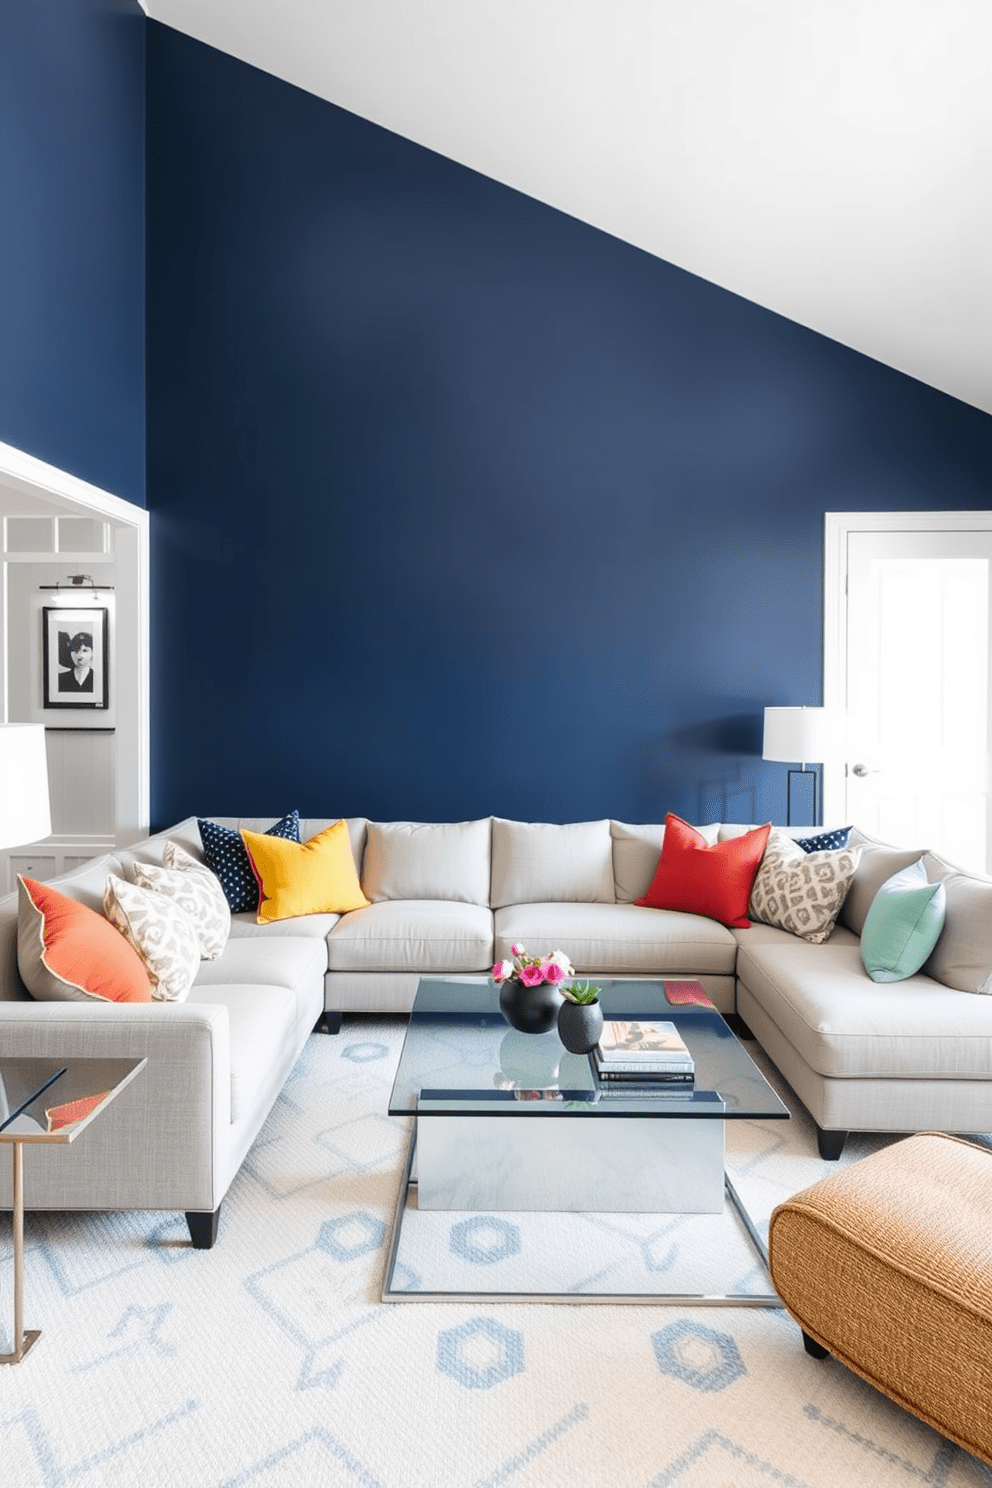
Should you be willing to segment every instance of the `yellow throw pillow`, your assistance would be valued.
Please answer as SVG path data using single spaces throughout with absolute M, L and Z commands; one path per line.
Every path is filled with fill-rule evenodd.
M 242 829 L 241 835 L 260 889 L 257 923 L 267 923 L 302 915 L 318 913 L 343 913 L 369 905 L 361 889 L 345 821 L 340 820 L 304 844 Z

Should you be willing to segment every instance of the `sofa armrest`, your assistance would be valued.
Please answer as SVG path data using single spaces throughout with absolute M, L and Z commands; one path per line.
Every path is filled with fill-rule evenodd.
M 147 1066 L 74 1146 L 78 1151 L 46 1149 L 46 1162 L 33 1164 L 27 1199 L 30 1207 L 83 1208 L 216 1209 L 229 1181 L 230 1109 L 230 1037 L 228 1011 L 222 1004 L 98 1004 L 8 1001 L 0 1004 L 0 1046 L 5 1056 L 69 1061 L 73 1058 L 147 1058 Z

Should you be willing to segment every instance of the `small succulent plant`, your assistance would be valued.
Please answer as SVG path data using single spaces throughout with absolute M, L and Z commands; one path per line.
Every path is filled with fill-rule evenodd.
M 560 990 L 566 999 L 576 1004 L 587 1005 L 596 1002 L 601 989 L 586 981 L 576 983 L 570 986 L 562 985 Z

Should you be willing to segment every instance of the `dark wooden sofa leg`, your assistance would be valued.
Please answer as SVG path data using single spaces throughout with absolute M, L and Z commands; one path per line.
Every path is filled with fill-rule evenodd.
M 211 1249 L 217 1239 L 221 1206 L 211 1212 L 187 1211 L 185 1215 L 193 1247 L 199 1249 Z
M 341 1031 L 343 1014 L 339 1011 L 325 1010 L 317 1021 L 314 1031 L 322 1030 L 329 1035 L 336 1035 Z
M 829 1355 L 829 1351 L 815 1340 L 802 1329 L 802 1337 L 805 1351 L 810 1356 L 819 1360 L 826 1359 Z
M 844 1131 L 827 1131 L 817 1126 L 817 1141 L 820 1158 L 825 1161 L 835 1161 L 839 1159 L 842 1153 L 848 1133 Z

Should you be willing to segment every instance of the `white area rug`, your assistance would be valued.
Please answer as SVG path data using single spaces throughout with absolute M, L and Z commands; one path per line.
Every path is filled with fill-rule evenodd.
M 383 1262 L 407 1137 L 406 1122 L 385 1116 L 403 1021 L 348 1018 L 340 1037 L 314 1035 L 226 1202 L 214 1251 L 193 1252 L 180 1215 L 26 1216 L 26 1323 L 43 1334 L 22 1365 L 0 1371 L 0 1485 L 4 1488 L 179 1488 L 605 1488 L 843 1488 L 847 1485 L 949 1488 L 992 1484 L 992 1473 L 833 1362 L 808 1359 L 796 1327 L 783 1311 L 673 1308 L 626 1304 L 380 1303 Z M 728 1165 L 755 1216 L 764 1220 L 775 1202 L 830 1171 L 818 1158 L 810 1121 L 778 1082 L 797 1114 L 793 1122 L 735 1123 L 728 1130 Z M 602 1216 L 572 1226 L 560 1273 L 573 1287 L 604 1270 L 627 1275 L 676 1271 L 699 1222 L 659 1217 L 615 1224 Z M 519 1219 L 450 1216 L 433 1241 L 440 1262 L 474 1282 L 520 1266 L 532 1217 L 520 1226 L 517 1249 L 505 1228 Z M 11 1280 L 9 1218 L 0 1219 L 0 1332 L 9 1348 Z M 745 1252 L 728 1266 L 731 1286 L 763 1290 L 765 1281 Z M 883 1139 L 852 1139 L 844 1162 L 874 1151 Z

